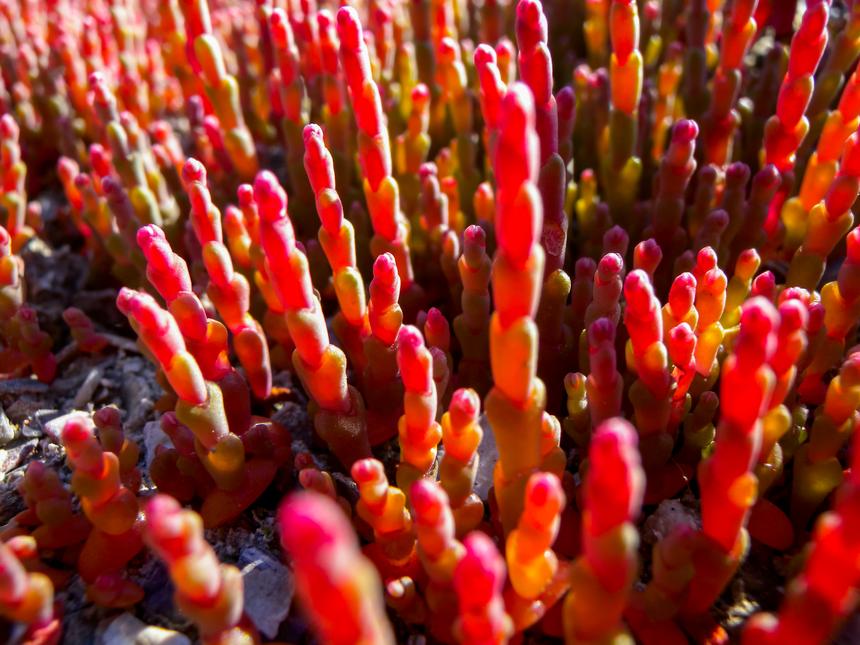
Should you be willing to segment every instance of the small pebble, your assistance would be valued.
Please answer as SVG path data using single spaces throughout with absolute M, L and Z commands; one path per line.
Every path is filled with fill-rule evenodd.
M 289 612 L 294 592 L 294 583 L 290 570 L 271 556 L 259 549 L 252 547 L 243 550 L 238 563 L 243 575 L 245 600 L 245 612 L 262 634 L 272 639 L 277 633 L 279 627 Z
M 2 407 L 0 407 L 0 446 L 4 446 L 14 439 L 15 439 L 18 434 L 18 428 L 12 424 Z
M 97 631 L 96 640 L 97 645 L 191 645 L 190 639 L 181 633 L 156 626 L 147 625 L 131 614 L 126 612 L 113 619 L 108 619 L 100 624 Z

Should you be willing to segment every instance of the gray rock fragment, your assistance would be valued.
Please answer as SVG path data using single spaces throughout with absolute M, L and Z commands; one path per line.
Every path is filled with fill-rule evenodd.
M 695 529 L 700 527 L 700 521 L 695 512 L 686 506 L 679 499 L 671 499 L 662 501 L 656 510 L 645 522 L 642 533 L 642 539 L 647 544 L 655 544 L 674 531 L 677 526 L 685 525 Z
M 14 439 L 15 439 L 18 434 L 18 428 L 12 424 L 2 407 L 0 407 L 0 446 L 4 446 Z
M 486 415 L 482 415 L 479 420 L 483 431 L 483 437 L 481 442 L 478 447 L 479 461 L 474 488 L 476 493 L 482 500 L 486 501 L 489 493 L 489 489 L 493 484 L 493 473 L 495 465 L 498 460 L 498 451 L 493 432 L 487 419 Z
M 143 428 L 143 436 L 145 451 L 145 462 L 148 468 L 155 457 L 158 446 L 173 447 L 170 439 L 162 429 L 160 421 L 156 420 L 147 422 Z
M 82 415 L 86 415 L 87 413 L 77 410 L 54 418 L 42 425 L 45 433 L 50 439 L 56 443 L 61 443 L 60 439 L 63 428 L 68 420 L 76 416 Z
M 96 635 L 96 645 L 191 645 L 190 638 L 178 632 L 160 627 L 147 625 L 130 613 L 126 612 L 114 618 L 103 621 L 99 625 Z
M 93 397 L 101 379 L 103 374 L 101 369 L 95 367 L 90 370 L 77 392 L 71 403 L 72 408 L 82 408 L 92 401 Z
M 30 439 L 6 449 L 0 449 L 0 482 L 4 481 L 7 475 L 21 464 L 33 451 L 39 442 L 35 439 Z
M 242 551 L 238 564 L 243 576 L 244 584 L 245 612 L 261 633 L 270 639 L 277 634 L 279 627 L 289 612 L 294 592 L 294 582 L 290 570 L 278 561 L 260 549 L 251 546 Z

